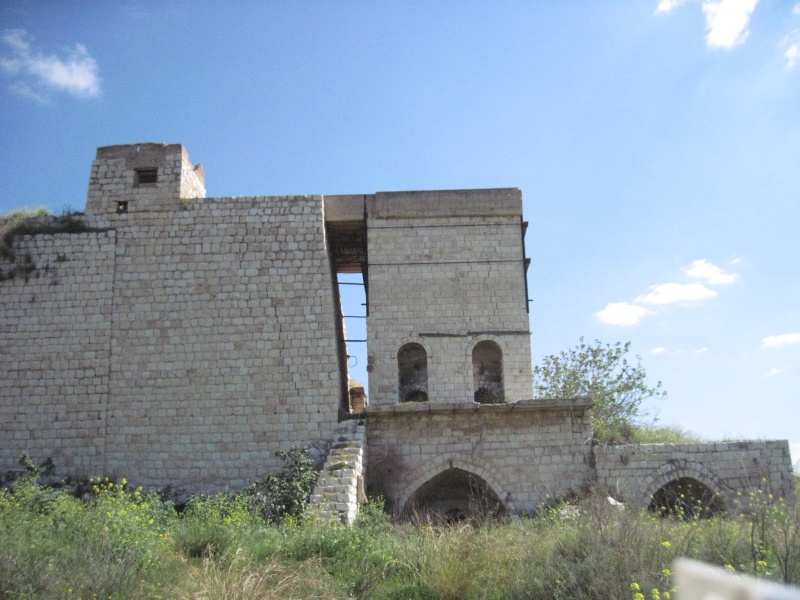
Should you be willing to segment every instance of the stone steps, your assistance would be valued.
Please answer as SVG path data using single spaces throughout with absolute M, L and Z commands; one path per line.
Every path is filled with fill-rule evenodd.
M 347 524 L 352 523 L 358 513 L 359 504 L 365 501 L 363 479 L 365 465 L 366 435 L 363 421 L 348 420 L 339 423 L 331 448 L 311 497 L 309 506 L 306 510 L 306 515 L 326 520 L 335 519 Z

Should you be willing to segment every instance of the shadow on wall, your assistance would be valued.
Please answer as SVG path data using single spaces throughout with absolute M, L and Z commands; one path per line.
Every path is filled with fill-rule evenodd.
M 482 478 L 459 468 L 449 468 L 420 486 L 408 500 L 401 514 L 404 519 L 428 521 L 436 523 L 450 524 L 467 520 L 482 521 L 488 518 L 496 518 L 506 514 L 506 510 L 498 496 Z
M 708 518 L 726 513 L 724 501 L 712 490 L 699 480 L 689 477 L 683 477 L 671 481 L 657 490 L 648 506 L 648 510 L 660 515 L 689 520 L 700 518 Z

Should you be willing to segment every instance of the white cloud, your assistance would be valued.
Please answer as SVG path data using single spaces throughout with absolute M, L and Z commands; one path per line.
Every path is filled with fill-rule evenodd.
M 74 48 L 67 51 L 64 58 L 53 55 L 44 55 L 33 50 L 32 45 L 33 38 L 23 29 L 12 29 L 4 32 L 0 38 L 11 51 L 11 56 L 0 56 L 0 68 L 8 74 L 22 79 L 11 84 L 10 89 L 16 93 L 41 101 L 45 97 L 34 87 L 44 87 L 67 92 L 77 97 L 86 98 L 97 97 L 100 93 L 99 70 L 95 59 L 90 56 L 86 47 L 81 44 L 75 44 Z
M 786 58 L 786 70 L 793 71 L 800 61 L 800 30 L 795 30 L 785 37 L 781 42 L 780 46 L 785 47 L 784 57 Z
M 771 368 L 765 375 L 770 377 L 779 375 L 782 371 L 781 369 L 777 368 Z
M 796 4 L 793 8 L 792 11 L 792 15 L 800 16 L 800 4 Z
M 762 343 L 762 348 L 775 348 L 793 344 L 800 344 L 800 333 L 788 333 L 786 334 L 774 335 L 765 337 Z
M 758 0 L 718 0 L 703 2 L 702 8 L 705 15 L 707 32 L 706 43 L 708 47 L 729 49 L 738 44 L 744 42 L 748 35 L 748 27 L 751 15 L 756 6 Z
M 610 303 L 602 310 L 594 314 L 602 322 L 607 324 L 625 326 L 632 326 L 639 322 L 643 316 L 650 312 L 648 309 L 625 302 L 619 302 L 615 303 Z
M 656 9 L 656 13 L 669 12 L 686 2 L 686 0 L 660 0 Z
M 738 276 L 733 273 L 728 273 L 718 266 L 706 260 L 702 259 L 693 261 L 689 266 L 684 269 L 688 277 L 694 279 L 700 279 L 704 280 L 709 284 L 729 284 L 734 282 Z
M 695 355 L 696 354 L 704 353 L 708 351 L 708 348 L 706 347 L 702 347 L 695 350 L 694 351 Z
M 661 347 L 657 347 L 649 350 L 649 353 L 654 354 L 660 354 L 666 351 L 666 348 Z
M 717 293 L 701 284 L 697 283 L 684 284 L 672 283 L 648 286 L 650 291 L 646 294 L 638 296 L 634 301 L 646 304 L 667 304 L 696 301 L 714 297 L 718 294 Z

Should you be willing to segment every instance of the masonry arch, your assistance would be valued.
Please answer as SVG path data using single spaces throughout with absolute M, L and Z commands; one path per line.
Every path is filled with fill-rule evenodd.
M 428 352 L 422 344 L 416 341 L 408 341 L 400 347 L 397 354 L 398 374 L 398 388 L 399 402 L 423 402 L 428 400 Z
M 404 516 L 422 515 L 435 521 L 446 523 L 456 523 L 470 518 L 481 519 L 500 516 L 506 513 L 505 507 L 497 494 L 483 478 L 475 474 L 457 467 L 450 467 L 431 478 L 416 489 L 405 504 L 403 512 Z
M 691 477 L 682 477 L 673 480 L 658 489 L 652 497 L 648 510 L 663 516 L 667 516 L 689 520 L 699 518 L 708 518 L 725 513 L 725 505 L 721 497 L 703 482 Z
M 646 497 L 648 510 L 666 516 L 684 516 L 688 518 L 705 518 L 720 514 L 726 511 L 723 491 L 724 487 L 719 479 L 701 464 L 685 460 L 672 460 L 660 466 L 649 480 Z
M 480 493 L 476 499 L 489 497 L 498 501 L 500 514 L 515 513 L 515 508 L 507 482 L 499 476 L 499 471 L 488 466 L 476 464 L 464 458 L 447 455 L 439 455 L 428 460 L 402 478 L 400 484 L 401 495 L 397 498 L 396 509 L 399 514 L 411 515 L 419 506 L 421 496 L 424 501 L 426 493 L 436 485 L 463 482 L 466 473 L 468 487 L 471 482 Z M 450 473 L 445 479 L 436 479 L 442 474 L 451 470 L 463 473 Z M 416 494 L 431 481 L 431 487 L 423 490 L 423 494 Z M 462 508 L 458 502 L 454 502 L 452 508 Z M 444 504 L 438 504 L 439 510 Z
M 473 390 L 475 402 L 486 404 L 497 404 L 505 402 L 504 376 L 503 369 L 503 349 L 496 339 L 491 336 L 482 336 L 472 342 L 470 354 L 473 377 Z

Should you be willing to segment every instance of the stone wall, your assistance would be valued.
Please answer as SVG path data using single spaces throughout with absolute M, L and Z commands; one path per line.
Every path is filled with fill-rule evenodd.
M 487 484 L 510 512 L 532 512 L 549 497 L 560 498 L 585 486 L 591 480 L 588 401 L 572 401 L 527 401 L 505 405 L 471 405 L 463 403 L 409 403 L 390 406 L 369 406 L 366 410 L 369 462 L 368 473 L 369 493 L 382 494 L 394 512 L 401 512 L 415 492 L 428 481 L 450 469 L 458 469 L 477 476 Z
M 111 217 L 117 231 L 112 370 L 109 407 L 108 465 L 125 466 L 130 478 L 159 485 L 185 481 L 205 489 L 220 485 L 243 486 L 277 464 L 273 451 L 295 445 L 319 447 L 329 442 L 342 400 L 339 368 L 335 360 L 337 344 L 334 298 L 323 229 L 322 202 L 318 196 L 201 199 L 169 212 L 132 212 Z
M 474 401 L 473 350 L 480 341 L 494 341 L 502 352 L 504 397 L 511 402 L 532 398 L 529 322 L 521 225 L 521 196 L 518 189 L 437 192 L 379 193 L 367 199 L 369 317 L 368 322 L 370 389 L 369 399 L 372 406 L 401 402 L 397 353 L 407 344 L 419 344 L 427 356 L 427 397 L 436 402 L 470 402 Z
M 775 497 L 783 497 L 793 503 L 795 499 L 794 485 L 788 441 L 742 441 L 687 444 L 653 444 L 610 446 L 596 446 L 595 453 L 598 485 L 605 487 L 614 496 L 635 506 L 648 507 L 652 496 L 662 487 L 680 478 L 692 478 L 704 484 L 721 497 L 727 510 L 736 511 L 740 509 L 740 492 L 746 496 L 748 492 L 760 490 Z
M 111 330 L 115 249 L 115 231 L 96 233 L 64 234 L 17 237 L 14 241 L 15 255 L 29 260 L 34 269 L 26 276 L 0 282 L 0 370 L 3 379 L 0 388 L 0 470 L 13 469 L 23 451 L 40 461 L 51 455 L 57 465 L 68 472 L 103 473 L 106 436 L 106 416 L 110 378 Z
M 1 282 L 0 324 L 2 368 L 0 456 L 10 469 L 24 450 L 40 461 L 51 455 L 62 474 L 125 476 L 140 485 L 208 490 L 244 486 L 280 464 L 273 452 L 295 445 L 312 446 L 324 453 L 330 443 L 347 388 L 336 360 L 339 341 L 335 324 L 338 314 L 326 244 L 322 197 L 314 196 L 187 199 L 178 194 L 203 195 L 201 167 L 193 167 L 181 145 L 145 145 L 101 148 L 93 166 L 85 222 L 106 232 L 17 237 L 17 255 L 28 253 L 39 268 L 27 278 Z M 149 183 L 147 170 L 156 170 L 155 183 Z

